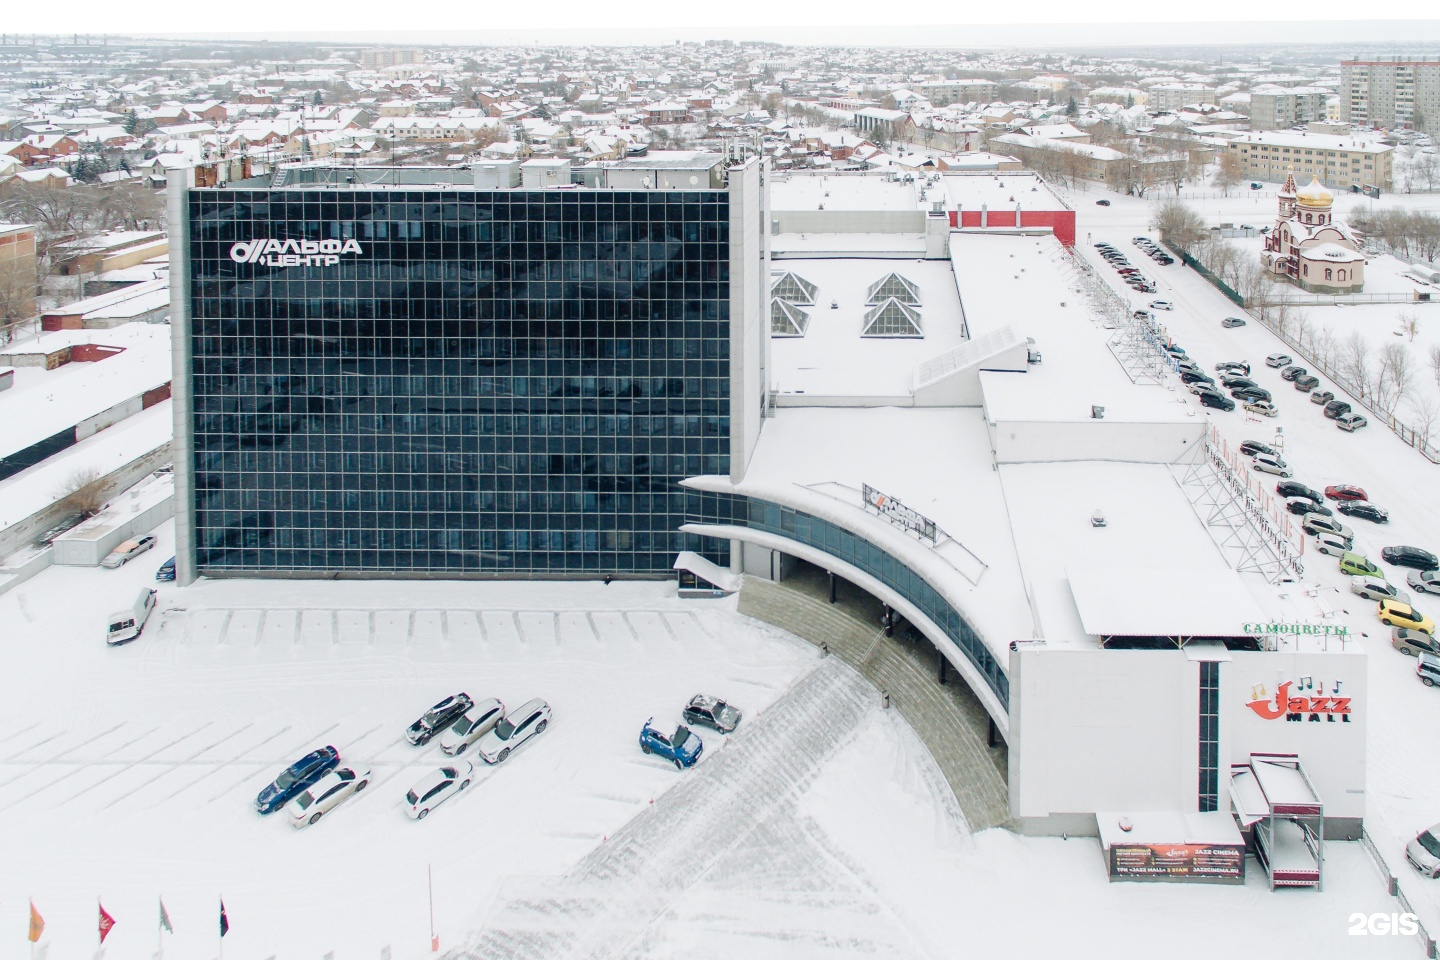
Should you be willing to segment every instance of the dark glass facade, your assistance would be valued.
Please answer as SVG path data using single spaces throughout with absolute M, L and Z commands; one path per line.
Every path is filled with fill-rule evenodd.
M 1219 778 L 1219 709 L 1220 663 L 1213 661 L 1200 661 L 1199 666 L 1199 697 L 1198 812 L 1215 812 L 1218 808 Z
M 664 573 L 682 548 L 728 564 L 728 547 L 677 532 L 687 517 L 718 515 L 677 482 L 686 476 L 729 473 L 729 196 L 725 191 L 197 190 L 188 193 L 196 563 L 200 574 L 255 573 L 542 576 Z M 248 244 L 272 239 L 271 253 Z
M 854 533 L 821 518 L 758 498 L 717 493 L 705 493 L 698 504 L 705 515 L 731 518 L 717 521 L 694 517 L 696 523 L 726 523 L 762 530 L 817 549 L 851 564 L 890 587 L 919 609 L 942 630 L 981 675 L 1001 706 L 1008 710 L 1009 693 L 1007 676 L 1002 666 L 957 610 L 926 580 L 888 552 Z

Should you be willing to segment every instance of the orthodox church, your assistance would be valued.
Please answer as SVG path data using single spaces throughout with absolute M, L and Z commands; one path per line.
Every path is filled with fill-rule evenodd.
M 1335 220 L 1333 212 L 1334 196 L 1315 179 L 1302 190 L 1297 190 L 1292 172 L 1287 178 L 1279 194 L 1276 222 L 1265 241 L 1264 261 L 1275 276 L 1282 277 L 1311 292 L 1333 294 L 1360 292 L 1363 288 L 1366 259 L 1360 251 L 1360 244 L 1343 221 Z

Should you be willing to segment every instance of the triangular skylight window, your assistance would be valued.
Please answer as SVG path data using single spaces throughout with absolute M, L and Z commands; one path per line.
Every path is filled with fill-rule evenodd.
M 791 272 L 787 271 L 779 275 L 772 283 L 772 296 L 783 299 L 795 304 L 814 305 L 818 286 Z
M 861 337 L 923 337 L 920 312 L 894 298 L 892 297 L 866 311 Z
M 912 282 L 897 273 L 891 273 L 870 286 L 866 303 L 876 304 L 890 298 L 895 299 L 904 304 L 915 306 L 921 305 L 918 287 Z
M 808 312 L 791 302 L 777 298 L 772 300 L 771 332 L 773 336 L 790 337 L 799 337 L 804 335 L 807 331 L 810 318 Z

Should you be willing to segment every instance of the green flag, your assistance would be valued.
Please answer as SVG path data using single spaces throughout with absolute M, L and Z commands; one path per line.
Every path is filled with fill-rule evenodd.
M 163 902 L 163 897 L 159 902 L 159 918 L 160 928 L 166 932 L 173 932 L 173 928 L 165 906 Z

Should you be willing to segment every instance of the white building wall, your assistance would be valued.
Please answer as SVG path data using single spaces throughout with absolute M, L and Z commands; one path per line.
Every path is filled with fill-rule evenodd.
M 729 171 L 730 217 L 730 253 L 731 481 L 741 481 L 759 438 L 769 386 L 769 234 L 763 227 L 768 221 L 767 161 L 755 158 Z
M 1087 421 L 1000 421 L 988 423 L 997 463 L 1068 461 L 1110 461 L 1160 463 L 1188 462 L 1200 447 L 1205 423 L 1131 423 L 1099 419 Z
M 853 234 L 924 233 L 926 229 L 926 214 L 920 210 L 778 210 L 771 215 L 772 231 L 778 233 Z

